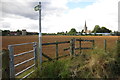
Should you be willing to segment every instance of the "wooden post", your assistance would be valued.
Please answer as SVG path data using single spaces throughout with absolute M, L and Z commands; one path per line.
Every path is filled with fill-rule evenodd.
M 93 39 L 92 43 L 93 41 L 92 45 L 93 43 L 92 47 L 94 48 L 91 49 L 94 49 L 95 45 L 95 41 Z
M 9 45 L 8 47 L 9 51 L 10 63 L 10 78 L 15 78 L 15 74 L 14 63 L 14 53 L 13 46 Z
M 2 51 L 2 79 L 4 79 L 9 80 L 10 76 L 10 72 L 9 61 L 10 60 L 9 57 L 9 51 L 5 49 L 3 50 Z
M 56 60 L 58 60 L 58 42 L 56 40 L 56 52 L 55 57 L 56 55 Z
M 116 51 L 117 53 L 117 57 L 120 58 L 120 40 L 117 40 L 116 43 L 117 48 L 116 46 L 117 49 Z
M 2 50 L 0 50 L 0 80 L 2 79 Z
M 107 42 L 106 44 L 106 38 L 104 41 L 104 49 L 106 53 Z
M 81 38 L 78 40 L 80 40 L 79 43 L 79 49 L 81 55 Z
M 70 56 L 73 57 L 74 53 L 75 43 L 75 39 L 73 39 L 75 38 L 71 39 L 70 44 Z
M 116 45 L 118 45 L 119 40 L 116 40 Z

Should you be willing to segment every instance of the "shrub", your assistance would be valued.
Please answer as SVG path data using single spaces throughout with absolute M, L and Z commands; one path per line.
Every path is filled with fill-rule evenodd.
M 69 77 L 70 71 L 69 73 L 68 67 L 67 63 L 68 65 L 68 61 L 66 60 L 58 60 L 60 61 L 48 62 L 43 64 L 42 71 L 40 71 L 40 68 L 37 69 L 35 73 L 35 75 L 31 75 L 37 78 L 64 78 Z

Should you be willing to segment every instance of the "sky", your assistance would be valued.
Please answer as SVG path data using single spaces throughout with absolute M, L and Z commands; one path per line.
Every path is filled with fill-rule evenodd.
M 70 31 L 71 28 L 75 28 L 79 33 L 83 29 L 85 24 L 85 19 L 87 24 L 88 30 L 93 30 L 95 26 L 95 25 L 99 25 L 100 27 L 104 26 L 113 31 L 118 31 L 118 3 L 120 0 L 11 0 L 13 1 L 7 0 L 2 0 L 0 3 L 0 29 L 5 30 L 9 30 L 13 31 L 25 29 L 30 32 L 39 32 L 39 13 L 38 11 L 34 11 L 34 7 L 39 4 L 37 3 L 40 1 L 42 2 L 41 13 L 41 21 L 42 33 L 53 33 Z

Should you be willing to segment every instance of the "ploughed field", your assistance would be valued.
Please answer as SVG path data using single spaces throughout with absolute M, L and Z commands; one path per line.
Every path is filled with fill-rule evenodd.
M 111 49 L 112 47 L 113 49 L 116 44 L 116 40 L 118 40 L 118 36 L 43 36 L 42 39 L 42 43 L 47 43 L 56 42 L 69 41 L 73 38 L 79 39 L 82 38 L 80 39 L 91 40 L 95 40 L 95 46 L 99 48 L 104 48 L 104 41 L 106 38 L 107 42 L 107 50 Z M 15 44 L 27 43 L 32 42 L 38 42 L 38 36 L 3 36 L 2 39 L 2 47 L 3 49 L 7 49 L 8 47 L 8 45 Z M 51 57 L 51 58 L 55 58 L 55 54 L 56 50 L 55 49 L 56 45 L 48 45 L 46 46 L 42 46 L 42 49 L 43 53 Z M 23 52 L 28 51 L 33 49 L 33 46 L 31 45 L 25 45 L 21 46 L 18 46 L 14 47 L 14 54 L 18 54 Z M 68 51 L 64 51 L 64 49 L 69 47 L 70 44 L 68 43 L 64 43 L 66 44 L 59 44 L 58 51 L 59 49 L 59 57 L 60 55 L 69 54 L 69 49 Z M 15 60 L 15 64 L 20 63 L 20 62 L 30 58 L 33 57 L 33 53 L 28 54 L 30 55 L 26 54 L 26 55 L 14 58 Z M 16 68 L 16 72 L 18 72 L 25 68 L 26 67 L 34 63 L 33 62 L 32 60 L 31 62 L 26 63 L 29 65 L 26 65 L 22 66 L 22 65 Z M 92 47 L 92 43 L 88 42 L 82 42 L 82 47 Z M 75 47 L 79 47 L 79 42 L 76 42 L 75 45 Z M 79 53 L 79 50 L 76 50 L 75 53 Z M 87 50 L 82 50 L 82 52 L 89 51 Z M 44 57 L 43 59 L 45 59 Z

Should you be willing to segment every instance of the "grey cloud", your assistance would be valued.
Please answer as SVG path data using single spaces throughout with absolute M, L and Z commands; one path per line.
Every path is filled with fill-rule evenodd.
M 2 2 L 2 9 L 3 17 L 9 17 L 12 13 L 12 15 L 16 15 L 26 17 L 32 19 L 37 20 L 38 18 L 39 13 L 35 11 L 34 12 L 34 8 L 37 4 L 38 6 L 38 2 L 21 2 L 23 3 L 19 2 L 15 1 L 17 2 Z M 54 6 L 51 6 L 51 1 L 47 1 L 49 2 L 42 2 L 42 12 L 41 16 L 43 20 L 44 18 L 44 16 L 49 15 L 55 15 L 59 16 L 61 12 L 65 11 L 65 9 L 63 8 L 58 8 Z
M 2 12 L 4 13 L 3 16 L 4 17 L 8 17 L 5 15 L 10 14 L 12 14 L 26 17 L 32 19 L 36 19 L 34 20 L 38 19 L 38 13 L 34 11 L 34 8 L 36 4 L 35 2 L 27 2 L 23 3 L 17 2 L 2 2 Z

